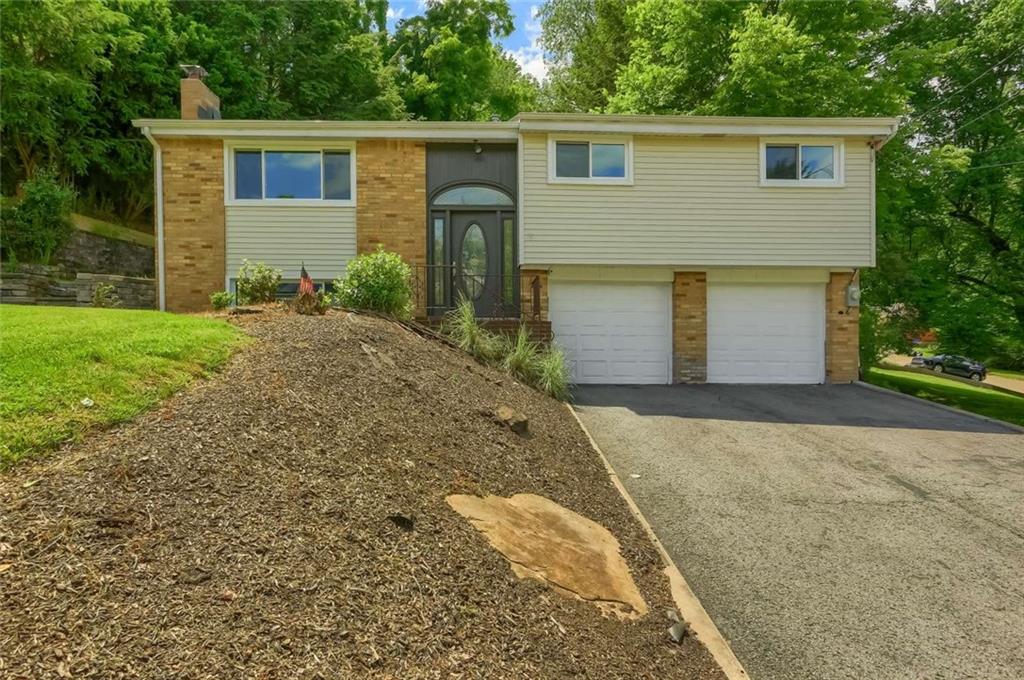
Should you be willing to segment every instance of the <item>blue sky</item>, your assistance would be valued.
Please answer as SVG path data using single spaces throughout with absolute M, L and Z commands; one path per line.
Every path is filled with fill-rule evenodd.
M 533 18 L 540 0 L 508 0 L 515 18 L 515 30 L 509 38 L 503 41 L 504 48 L 519 64 L 522 69 L 542 81 L 546 76 L 546 68 L 543 61 L 543 54 L 538 45 L 540 30 L 539 22 Z M 389 26 L 392 30 L 396 22 L 403 18 L 420 14 L 424 3 L 420 0 L 389 0 Z

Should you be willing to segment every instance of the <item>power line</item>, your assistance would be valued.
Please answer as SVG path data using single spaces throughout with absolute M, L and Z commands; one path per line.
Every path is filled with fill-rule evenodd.
M 982 166 L 971 167 L 966 169 L 965 171 L 971 171 L 983 169 L 1011 166 L 1022 164 L 1024 164 L 1024 160 L 1020 161 L 1017 161 L 1005 163 L 988 165 Z
M 1000 108 L 1013 101 L 1022 93 L 1024 93 L 1024 88 L 1020 89 L 1009 97 L 990 109 L 966 122 L 961 124 L 957 127 L 957 131 L 961 130 L 973 123 L 985 117 Z
M 985 69 L 969 82 L 948 95 L 943 96 L 942 101 L 937 104 L 923 113 L 919 114 L 920 119 L 925 117 L 943 106 L 947 100 L 958 94 L 969 87 L 1017 54 L 1019 50 L 1024 49 L 1024 43 L 1012 49 L 1007 56 L 995 64 Z M 961 107 L 955 107 L 950 113 L 954 112 Z

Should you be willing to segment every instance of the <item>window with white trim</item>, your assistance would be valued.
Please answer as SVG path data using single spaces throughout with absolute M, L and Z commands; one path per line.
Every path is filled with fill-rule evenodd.
M 761 183 L 768 186 L 811 185 L 836 186 L 842 183 L 843 148 L 840 142 L 813 141 L 809 142 L 777 141 L 770 140 L 762 142 L 761 155 Z
M 233 150 L 233 200 L 238 202 L 251 201 L 301 201 L 307 204 L 319 202 L 350 203 L 352 199 L 352 152 L 348 149 L 326 149 L 244 148 L 240 147 Z
M 630 140 L 625 139 L 606 139 L 596 140 L 568 138 L 550 140 L 549 146 L 550 164 L 549 180 L 559 182 L 630 183 L 632 175 L 631 163 L 632 159 Z

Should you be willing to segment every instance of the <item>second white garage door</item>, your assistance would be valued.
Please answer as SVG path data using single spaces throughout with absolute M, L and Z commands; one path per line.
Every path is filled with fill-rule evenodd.
M 671 284 L 650 284 L 551 282 L 549 294 L 550 318 L 556 343 L 566 351 L 574 382 L 582 384 L 663 384 L 671 382 Z
M 708 333 L 708 383 L 824 383 L 824 348 L 825 290 L 822 284 L 731 284 L 713 283 L 708 285 L 707 313 Z

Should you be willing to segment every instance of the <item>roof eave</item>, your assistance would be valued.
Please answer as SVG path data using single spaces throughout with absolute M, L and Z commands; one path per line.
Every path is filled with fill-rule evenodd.
M 154 136 L 162 137 L 273 138 L 334 138 L 339 139 L 376 138 L 451 141 L 515 141 L 518 133 L 516 123 L 510 121 L 492 122 L 355 121 L 213 120 L 144 119 L 131 121 L 136 128 L 148 128 Z
M 601 132 L 626 134 L 677 135 L 703 136 L 707 135 L 780 136 L 859 136 L 886 139 L 894 134 L 899 122 L 897 118 L 795 118 L 675 116 L 602 116 L 583 114 L 519 114 L 519 129 L 523 132 L 573 133 L 596 133 Z

